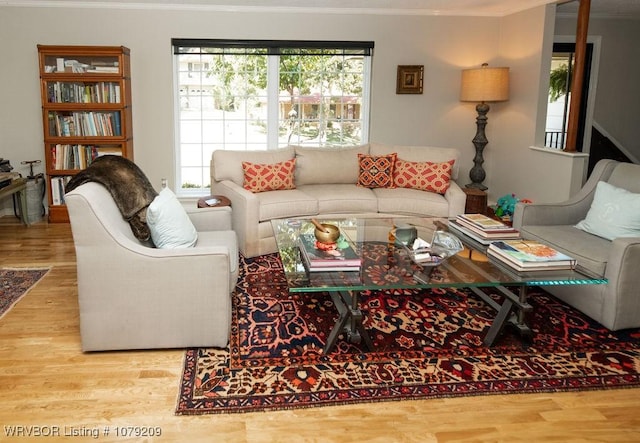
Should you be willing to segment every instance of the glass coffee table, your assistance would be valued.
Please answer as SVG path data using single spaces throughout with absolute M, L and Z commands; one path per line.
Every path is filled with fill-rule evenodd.
M 300 219 L 273 220 L 272 225 L 280 257 L 290 293 L 329 292 L 339 315 L 324 348 L 324 353 L 330 353 L 341 334 L 352 343 L 364 343 L 368 350 L 373 350 L 373 344 L 363 324 L 364 314 L 359 306 L 360 292 L 366 290 L 450 288 L 468 288 L 496 311 L 496 315 L 482 343 L 490 347 L 507 324 L 515 327 L 518 332 L 525 336 L 531 336 L 532 332 L 526 323 L 526 313 L 533 309 L 527 300 L 527 289 L 532 286 L 606 284 L 606 279 L 590 277 L 576 270 L 559 270 L 518 273 L 486 256 L 486 246 L 464 235 L 455 234 L 465 246 L 463 250 L 435 266 L 423 266 L 416 263 L 395 233 L 398 226 L 414 227 L 418 237 L 430 243 L 435 231 L 447 231 L 447 220 L 439 218 L 394 217 L 390 218 L 367 218 L 323 219 L 319 222 L 336 224 L 361 258 L 362 264 L 358 270 L 340 271 L 310 272 L 303 261 L 299 248 L 300 236 L 313 236 L 314 226 L 310 220 Z M 500 302 L 483 291 L 483 287 L 495 288 L 502 296 Z

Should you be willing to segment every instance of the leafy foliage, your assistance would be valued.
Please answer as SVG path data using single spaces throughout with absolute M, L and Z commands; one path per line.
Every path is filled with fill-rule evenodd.
M 568 66 L 567 64 L 563 64 L 551 71 L 550 76 L 550 81 L 549 90 L 550 98 L 551 102 L 557 101 L 561 97 L 567 94 L 570 90 L 570 82 Z

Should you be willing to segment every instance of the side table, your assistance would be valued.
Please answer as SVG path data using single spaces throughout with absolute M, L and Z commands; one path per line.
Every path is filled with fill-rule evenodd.
M 486 214 L 487 210 L 487 193 L 479 189 L 465 187 L 463 190 L 466 194 L 466 198 L 465 213 L 469 214 L 472 213 Z
M 0 189 L 0 199 L 3 199 L 5 197 L 16 194 L 18 195 L 18 205 L 20 216 L 21 222 L 27 226 L 31 225 L 30 224 L 28 214 L 26 195 L 27 179 L 19 177 L 21 178 L 14 178 L 10 185 Z
M 220 207 L 231 206 L 231 201 L 227 197 L 220 195 L 210 195 L 198 199 L 197 206 L 199 208 L 216 207 Z M 207 203 L 207 201 L 212 199 L 216 199 L 218 201 L 212 204 Z

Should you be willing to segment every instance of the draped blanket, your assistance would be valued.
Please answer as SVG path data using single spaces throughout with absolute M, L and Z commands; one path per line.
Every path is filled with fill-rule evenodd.
M 150 232 L 146 222 L 146 212 L 149 205 L 158 194 L 153 187 L 146 176 L 138 166 L 130 160 L 120 156 L 110 155 L 105 155 L 94 160 L 89 167 L 81 171 L 70 180 L 66 187 L 66 192 L 69 192 L 81 185 L 88 182 L 97 182 L 104 186 L 111 194 L 124 219 L 128 221 L 136 238 L 142 241 L 150 240 Z

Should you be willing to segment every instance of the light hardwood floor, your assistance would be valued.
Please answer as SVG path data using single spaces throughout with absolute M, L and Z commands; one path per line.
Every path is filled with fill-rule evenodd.
M 198 416 L 174 416 L 183 355 L 180 350 L 134 352 L 82 353 L 80 349 L 74 250 L 69 225 L 40 222 L 28 228 L 19 225 L 13 217 L 1 217 L 0 222 L 1 267 L 27 267 L 50 266 L 51 270 L 0 322 L 0 441 L 50 441 L 54 438 L 9 438 L 6 432 L 29 426 L 41 426 L 41 432 L 50 432 L 58 427 L 63 437 L 55 440 L 82 441 L 235 442 L 341 442 L 345 441 L 396 442 L 547 442 L 640 442 L 640 389 L 630 389 L 548 394 L 504 395 L 367 404 L 260 413 Z M 151 439 L 117 437 L 117 431 L 128 427 L 161 427 L 162 436 Z M 89 434 L 95 429 L 100 432 L 99 440 L 90 436 L 64 438 L 64 433 Z

